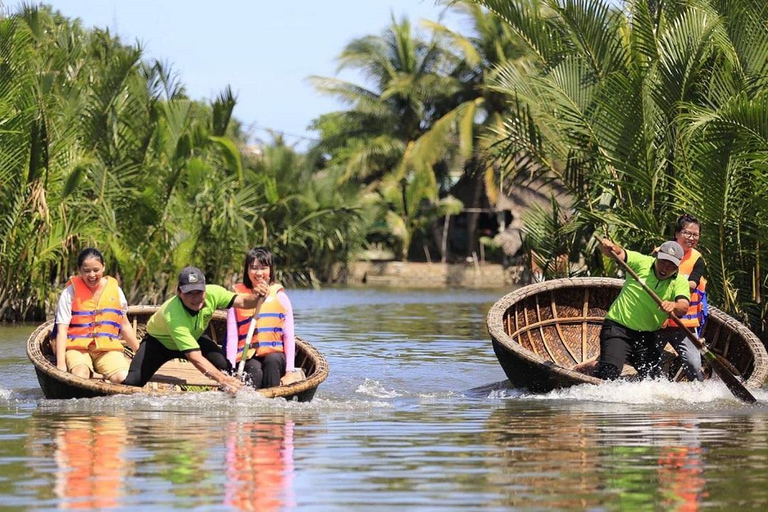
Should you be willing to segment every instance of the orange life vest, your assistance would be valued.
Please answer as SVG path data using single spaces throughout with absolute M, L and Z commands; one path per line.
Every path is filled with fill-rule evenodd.
M 225 505 L 233 506 L 236 510 L 249 511 L 275 511 L 292 508 L 292 496 L 291 481 L 293 477 L 292 456 L 293 445 L 292 422 L 284 425 L 276 424 L 249 423 L 232 425 L 226 441 L 226 464 L 227 484 L 225 492 Z
M 74 296 L 72 304 L 72 317 L 67 330 L 67 349 L 86 350 L 91 343 L 95 343 L 98 350 L 105 351 L 122 351 L 123 347 L 119 339 L 119 335 L 123 314 L 118 285 L 117 281 L 111 277 L 107 277 L 107 283 L 97 304 L 94 300 L 92 291 L 78 275 L 70 279 L 70 283 L 74 288 Z
M 685 326 L 692 329 L 697 328 L 703 324 L 704 306 L 706 299 L 706 280 L 702 275 L 696 289 L 692 291 L 690 298 L 690 303 L 688 311 L 680 319 Z M 681 261 L 678 272 L 687 278 L 692 273 L 695 264 L 701 256 L 700 252 L 692 248 L 688 253 L 686 253 Z M 667 319 L 661 328 L 675 327 L 678 325 L 673 320 Z
M 282 285 L 276 283 L 269 286 L 269 292 L 258 313 L 256 328 L 246 359 L 252 357 L 254 353 L 259 357 L 275 352 L 283 352 L 283 333 L 285 322 L 285 309 L 277 298 L 277 293 L 284 289 Z M 241 360 L 250 323 L 254 309 L 241 309 L 235 308 L 235 312 L 238 334 L 238 348 L 236 362 Z M 251 290 L 241 283 L 234 286 L 236 292 L 240 294 L 250 294 Z
M 67 420 L 56 434 L 56 454 L 55 458 L 59 471 L 56 472 L 56 491 L 58 496 L 66 500 L 63 508 L 75 508 L 97 510 L 111 509 L 123 505 L 121 497 L 125 495 L 127 459 L 124 452 L 127 441 L 127 433 L 122 419 L 96 416 L 87 420 Z

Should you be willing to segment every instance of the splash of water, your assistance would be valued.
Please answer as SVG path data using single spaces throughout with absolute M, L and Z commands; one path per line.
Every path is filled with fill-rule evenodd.
M 394 390 L 390 391 L 385 389 L 379 381 L 366 378 L 364 383 L 357 388 L 356 392 L 376 398 L 394 398 L 402 395 Z
M 586 384 L 564 389 L 555 390 L 549 393 L 536 395 L 526 395 L 526 398 L 545 400 L 570 400 L 628 404 L 691 405 L 711 404 L 716 402 L 721 404 L 725 403 L 740 404 L 739 400 L 733 396 L 723 383 L 715 380 L 703 382 L 676 383 L 661 379 L 638 382 L 617 381 L 604 383 L 598 386 Z M 752 391 L 758 399 L 766 400 L 768 395 L 765 391 Z

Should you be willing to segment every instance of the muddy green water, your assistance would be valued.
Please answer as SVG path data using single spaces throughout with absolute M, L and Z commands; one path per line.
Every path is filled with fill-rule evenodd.
M 23 346 L 34 325 L 0 327 L 0 509 L 13 510 L 89 509 L 96 510 L 414 510 L 569 510 L 724 510 L 768 507 L 768 393 L 757 390 L 758 405 L 740 405 L 720 383 L 673 384 L 658 382 L 579 387 L 538 396 L 507 388 L 485 330 L 485 312 L 504 291 L 400 291 L 343 289 L 316 291 L 289 291 L 297 316 L 297 331 L 327 356 L 331 374 L 310 404 L 266 400 L 249 393 L 233 398 L 215 392 L 176 398 L 118 397 L 60 401 L 43 399 Z

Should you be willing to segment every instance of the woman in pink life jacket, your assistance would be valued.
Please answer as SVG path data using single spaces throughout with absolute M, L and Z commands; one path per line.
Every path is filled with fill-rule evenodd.
M 245 371 L 252 386 L 257 389 L 289 384 L 301 380 L 301 374 L 294 364 L 295 352 L 294 323 L 291 303 L 282 285 L 275 282 L 273 255 L 266 247 L 255 247 L 246 254 L 243 275 L 243 282 L 235 285 L 234 290 L 240 294 L 252 294 L 258 285 L 266 283 L 269 290 L 257 314 L 256 325 L 247 353 L 243 354 L 246 339 L 254 310 L 232 308 L 228 309 L 228 326 L 225 353 L 233 368 L 237 367 L 242 358 L 246 358 Z

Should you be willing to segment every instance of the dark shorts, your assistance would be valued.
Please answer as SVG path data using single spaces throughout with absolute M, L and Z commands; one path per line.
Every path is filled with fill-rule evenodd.
M 624 364 L 629 364 L 635 368 L 640 378 L 657 378 L 661 373 L 661 348 L 656 341 L 655 331 L 636 331 L 616 322 L 605 319 L 600 334 L 600 356 L 596 376 L 600 378 L 612 380 L 619 377 Z

